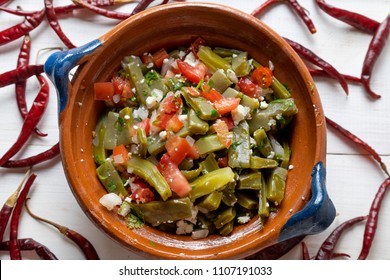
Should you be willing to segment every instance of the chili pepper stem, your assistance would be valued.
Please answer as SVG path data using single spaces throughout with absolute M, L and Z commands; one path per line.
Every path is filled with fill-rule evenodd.
M 19 194 L 19 193 L 21 189 L 24 184 L 25 181 L 29 176 L 31 172 L 31 169 L 28 169 L 22 180 L 13 194 L 9 197 L 5 203 L 6 206 L 13 208 L 16 204 Z
M 49 220 L 43 218 L 38 216 L 31 212 L 30 207 L 29 209 L 27 201 L 31 198 L 27 198 L 25 202 L 25 206 L 26 210 L 30 216 L 34 218 L 35 219 L 53 226 L 54 227 L 58 229 L 61 233 L 65 235 L 68 230 L 68 228 L 66 227 Z

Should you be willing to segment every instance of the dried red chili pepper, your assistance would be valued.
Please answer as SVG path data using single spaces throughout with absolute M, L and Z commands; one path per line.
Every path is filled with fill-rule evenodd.
M 372 155 L 375 160 L 379 163 L 382 169 L 386 174 L 386 175 L 390 177 L 390 175 L 385 164 L 382 160 L 379 154 L 369 145 L 361 139 L 352 133 L 335 122 L 327 117 L 325 117 L 326 121 L 326 123 L 334 128 L 350 140 L 358 145 L 365 150 L 371 155 Z
M 36 177 L 36 174 L 32 173 L 29 177 L 26 183 L 20 193 L 13 211 L 11 219 L 10 228 L 10 237 L 9 241 L 10 241 L 9 245 L 10 255 L 11 260 L 19 260 L 21 259 L 21 255 L 19 245 L 17 240 L 19 223 L 19 218 L 23 208 L 23 205 L 25 201 L 29 191 Z
M 270 6 L 279 2 L 283 2 L 286 3 L 295 11 L 305 24 L 309 30 L 312 34 L 316 33 L 316 28 L 313 22 L 308 15 L 306 10 L 301 6 L 297 0 L 267 0 L 267 1 L 257 8 L 250 15 L 257 16 Z
M 11 0 L 0 0 L 0 5 L 2 5 L 10 1 Z
M 24 239 L 19 239 L 17 240 L 17 244 L 20 250 L 23 251 L 30 251 L 34 250 L 41 259 L 46 260 L 58 260 L 56 256 L 45 246 L 31 238 L 22 238 Z M 0 251 L 9 251 L 10 249 L 10 241 L 2 241 L 4 242 L 0 242 Z
M 0 166 L 4 165 L 10 158 L 14 156 L 27 141 L 39 122 L 43 115 L 47 106 L 49 95 L 49 86 L 47 81 L 41 74 L 38 78 L 41 84 L 41 88 L 34 101 L 28 113 L 24 122 L 20 133 L 17 140 L 7 152 L 3 156 L 0 160 Z
M 42 22 L 45 15 L 45 9 L 42 9 L 42 10 L 35 12 L 31 16 L 27 16 L 24 21 L 0 32 L 0 46 L 6 44 L 23 36 L 27 34 L 35 28 Z
M 123 13 L 121 12 L 108 10 L 92 4 L 82 0 L 72 0 L 73 2 L 74 3 L 83 7 L 96 13 L 109 18 L 115 19 L 122 20 L 126 19 L 132 15 L 129 13 Z
M 252 15 L 256 17 L 265 11 L 265 10 L 273 5 L 278 3 L 282 1 L 280 0 L 268 0 L 266 1 L 251 12 L 251 16 Z
M 23 178 L 21 182 L 17 188 L 14 192 L 7 200 L 0 211 L 0 243 L 1 241 L 2 243 L 5 230 L 9 221 L 9 219 L 16 204 L 18 197 L 20 191 L 25 181 L 29 175 L 30 174 L 30 170 L 28 170 L 28 171 Z
M 304 260 L 308 260 L 312 259 L 310 257 L 306 243 L 303 241 L 301 242 L 302 254 L 302 259 Z
M 16 100 L 20 114 L 24 120 L 26 116 L 28 112 L 28 111 L 26 103 L 25 90 L 26 92 L 26 80 L 20 80 L 22 81 L 17 81 L 15 84 L 15 88 Z M 31 45 L 31 39 L 29 34 L 24 35 L 24 39 L 18 56 L 16 68 L 20 68 L 27 67 L 29 64 Z M 40 132 L 36 127 L 34 131 L 38 136 L 46 136 L 48 135 L 41 132 Z
M 381 207 L 382 202 L 387 189 L 390 187 L 390 178 L 387 178 L 380 186 L 372 202 L 371 207 L 369 211 L 368 219 L 366 223 L 364 235 L 362 248 L 360 254 L 358 258 L 360 260 L 365 260 L 368 255 L 373 241 L 375 236 L 378 223 L 379 212 Z
M 324 242 L 322 244 L 317 253 L 315 257 L 316 260 L 329 260 L 342 255 L 344 256 L 346 254 L 339 254 L 335 255 L 334 250 L 336 246 L 339 239 L 344 231 L 348 229 L 357 223 L 362 221 L 366 219 L 368 217 L 366 216 L 361 216 L 350 219 L 344 222 L 334 229 Z
M 321 69 L 311 69 L 313 68 L 309 69 L 310 74 L 314 77 L 315 76 L 321 77 L 332 78 L 334 79 L 335 78 L 325 71 Z M 340 73 L 344 78 L 346 81 L 351 82 L 357 83 L 361 83 L 361 79 L 358 77 Z
M 154 0 L 141 0 L 133 10 L 131 14 L 133 15 L 138 13 L 146 9 Z M 168 3 L 168 0 L 164 0 L 160 5 L 162 5 Z
M 29 65 L 25 67 L 17 68 L 0 74 L 0 87 L 4 87 L 9 85 L 14 84 L 20 81 L 23 81 L 34 75 L 38 75 L 44 72 L 44 66 L 39 64 L 40 65 Z
M 331 76 L 337 79 L 347 95 L 349 91 L 347 82 L 343 76 L 330 64 L 310 50 L 298 43 L 286 38 L 284 38 L 288 43 L 300 56 L 308 61 L 313 64 L 319 67 L 329 74 Z
M 19 168 L 30 167 L 43 162 L 51 159 L 55 157 L 60 154 L 60 148 L 59 143 L 57 143 L 48 149 L 43 152 L 40 153 L 33 156 L 22 159 L 14 160 L 9 160 L 2 165 L 1 167 L 8 168 Z
M 323 0 L 315 0 L 320 9 L 329 15 L 362 31 L 370 34 L 374 34 L 379 27 L 380 23 L 363 15 L 353 12 L 335 7 L 328 4 Z
M 76 47 L 65 34 L 60 26 L 53 4 L 53 0 L 44 0 L 44 3 L 46 11 L 46 16 L 50 26 L 56 33 L 63 43 L 70 49 L 74 48 Z
M 40 217 L 32 213 L 27 204 L 28 198 L 25 203 L 26 209 L 27 211 L 33 218 L 53 226 L 56 228 L 63 234 L 77 244 L 84 254 L 87 259 L 90 260 L 96 260 L 100 259 L 95 249 L 91 243 L 84 237 L 80 234 L 64 226 L 60 225 L 56 223 Z
M 372 39 L 369 45 L 363 64 L 361 75 L 362 84 L 366 91 L 372 98 L 377 99 L 382 97 L 371 90 L 370 83 L 373 68 L 378 58 L 382 51 L 389 36 L 390 32 L 390 15 L 388 15 L 384 21 L 380 24 L 378 28 L 374 34 Z

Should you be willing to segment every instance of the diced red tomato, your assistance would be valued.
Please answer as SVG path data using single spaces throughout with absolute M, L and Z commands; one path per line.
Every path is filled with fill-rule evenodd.
M 198 151 L 196 147 L 193 144 L 191 147 L 191 144 L 187 154 L 187 157 L 193 159 L 198 159 L 199 157 L 200 156 Z
M 150 120 L 151 119 L 147 118 L 143 120 L 139 123 L 136 125 L 140 128 L 143 128 L 145 130 L 146 136 L 149 136 L 150 132 Z
M 131 194 L 131 199 L 139 203 L 146 203 L 154 200 L 154 193 L 148 188 L 140 188 Z
M 134 94 L 132 90 L 131 84 L 129 80 L 121 78 L 120 76 L 114 76 L 112 79 L 112 83 L 114 87 L 115 94 L 117 94 L 121 95 L 122 98 L 131 98 L 135 95 Z
M 161 102 L 160 107 L 160 112 L 163 113 L 169 114 L 173 114 L 177 112 L 181 109 L 183 102 L 180 96 L 174 95 L 173 94 L 168 96 Z
M 176 193 L 179 197 L 183 197 L 187 195 L 191 191 L 191 187 L 187 180 L 184 176 L 179 169 L 177 164 L 175 164 L 167 153 L 165 153 L 160 160 L 158 167 L 160 172 L 166 180 L 172 191 Z
M 202 90 L 201 93 L 201 95 L 210 101 L 214 103 L 216 101 L 220 100 L 224 98 L 221 93 L 216 90 L 217 89 L 212 88 L 210 89 Z
M 217 163 L 218 161 L 218 166 L 221 168 L 227 167 L 228 165 L 228 157 L 226 156 L 224 157 L 218 158 Z
M 169 55 L 163 47 L 162 49 L 161 49 L 152 55 L 154 63 L 157 68 L 161 68 L 163 63 L 164 59 L 169 58 Z
M 179 69 L 182 74 L 190 81 L 193 83 L 197 84 L 202 80 L 203 80 L 206 74 L 207 69 L 206 65 L 200 62 L 197 63 L 196 66 L 192 66 L 186 62 L 185 62 L 178 59 L 176 61 Z
M 126 147 L 122 144 L 118 146 L 117 146 L 113 149 L 112 158 L 115 164 L 126 164 L 129 158 L 129 153 Z
M 218 119 L 220 119 L 220 120 L 225 122 L 227 124 L 229 132 L 230 131 L 233 129 L 234 125 L 234 124 L 233 120 L 231 116 L 225 116 Z
M 131 194 L 130 198 L 138 203 L 146 203 L 154 200 L 155 199 L 155 195 L 147 184 L 140 180 L 135 180 L 131 185 Z
M 216 101 L 215 101 L 213 105 L 220 115 L 223 115 L 230 112 L 238 107 L 240 100 L 239 98 L 234 98 L 230 97 L 228 98 L 224 98 L 220 100 Z
M 154 65 L 154 61 L 153 56 L 149 53 L 147 53 L 140 56 L 140 57 L 143 64 L 148 65 L 151 63 Z
M 201 94 L 198 90 L 193 87 L 186 87 L 185 89 L 191 96 L 196 97 L 200 96 Z
M 213 124 L 213 127 L 215 130 L 217 134 L 218 138 L 223 145 L 227 148 L 229 148 L 232 143 L 232 139 L 229 135 L 229 131 L 228 126 L 225 122 L 219 119 Z
M 171 159 L 175 164 L 179 165 L 184 159 L 187 155 L 191 147 L 187 140 L 177 135 L 170 135 L 165 145 L 168 154 Z
M 95 100 L 99 100 L 108 101 L 112 100 L 113 97 L 115 93 L 115 90 L 112 82 L 97 82 L 95 83 L 94 84 L 94 96 Z
M 156 119 L 153 123 L 153 125 L 157 127 L 161 130 L 165 130 L 168 122 L 172 116 L 172 114 L 161 113 Z
M 256 84 L 253 83 L 249 78 L 245 77 L 241 77 L 239 80 L 238 84 L 237 84 L 240 89 L 240 91 L 250 97 L 255 98 L 260 97 L 258 96 L 257 95 L 257 89 Z
M 254 70 L 252 74 L 252 78 L 253 82 L 263 88 L 267 88 L 271 86 L 273 79 L 273 73 L 271 69 L 267 67 L 261 66 Z
M 173 131 L 175 133 L 179 131 L 184 127 L 184 123 L 180 120 L 177 114 L 174 114 L 167 122 L 165 129 L 168 131 Z

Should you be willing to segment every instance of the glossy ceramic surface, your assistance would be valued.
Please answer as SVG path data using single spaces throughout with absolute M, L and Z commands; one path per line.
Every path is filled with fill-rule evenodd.
M 326 137 L 324 116 L 321 103 L 313 81 L 303 62 L 282 38 L 254 17 L 229 7 L 205 3 L 176 3 L 157 7 L 138 14 L 125 21 L 100 38 L 80 48 L 52 55 L 45 64 L 45 70 L 57 87 L 59 98 L 61 149 L 64 169 L 70 186 L 80 205 L 91 220 L 102 230 L 119 243 L 137 252 L 161 258 L 178 259 L 213 259 L 244 258 L 276 243 L 303 235 L 315 234 L 327 228 L 334 219 L 335 211 L 332 203 L 326 193 L 325 172 Z M 294 167 L 289 173 L 284 200 L 276 214 L 270 218 L 262 230 L 257 219 L 253 219 L 249 224 L 237 227 L 228 237 L 212 236 L 202 240 L 192 240 L 191 237 L 171 235 L 146 226 L 138 230 L 129 230 L 123 220 L 100 205 L 98 201 L 105 191 L 96 176 L 91 146 L 92 136 L 99 115 L 104 104 L 94 101 L 93 96 L 93 82 L 108 80 L 117 69 L 123 57 L 130 54 L 141 54 L 146 51 L 155 51 L 163 47 L 169 49 L 188 44 L 199 36 L 205 38 L 209 45 L 229 47 L 248 51 L 249 55 L 265 65 L 271 60 L 275 67 L 274 72 L 278 79 L 289 86 L 299 111 L 294 120 L 291 141 L 292 154 L 291 163 Z M 71 82 L 68 82 L 68 73 L 75 65 L 80 65 Z

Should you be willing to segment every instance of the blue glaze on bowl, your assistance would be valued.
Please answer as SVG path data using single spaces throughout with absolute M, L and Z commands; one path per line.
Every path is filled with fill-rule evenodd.
M 312 181 L 311 185 L 312 193 L 312 197 L 302 210 L 293 215 L 286 223 L 281 230 L 278 239 L 279 242 L 298 236 L 305 235 L 311 235 L 319 233 L 323 231 L 330 226 L 334 219 L 336 214 L 336 211 L 333 203 L 329 197 L 326 188 L 326 169 L 321 161 L 314 166 L 312 173 Z
M 90 54 L 103 44 L 98 38 L 82 46 L 72 49 L 65 51 L 57 52 L 51 55 L 47 60 L 44 65 L 44 71 L 55 86 L 58 95 L 58 99 L 59 113 L 63 111 L 66 105 L 68 98 L 68 84 L 69 80 L 68 77 L 69 73 L 74 67 L 78 65 L 81 59 L 87 55 Z

